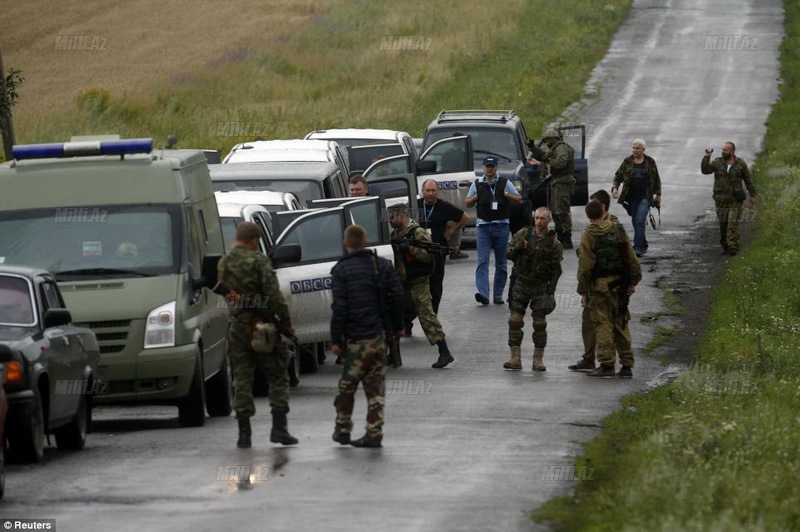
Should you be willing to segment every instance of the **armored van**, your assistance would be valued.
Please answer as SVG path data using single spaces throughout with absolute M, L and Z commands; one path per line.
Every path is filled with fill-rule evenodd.
M 107 384 L 105 392 L 94 397 L 94 404 L 165 404 L 178 406 L 182 426 L 203 426 L 206 412 L 213 416 L 228 416 L 232 408 L 232 394 L 226 337 L 228 308 L 209 290 L 202 268 L 224 252 L 217 208 L 205 156 L 200 150 L 152 150 L 151 138 L 13 146 L 14 159 L 0 166 L 0 263 L 44 268 L 53 274 L 75 322 L 90 328 L 97 336 L 100 353 L 97 378 Z

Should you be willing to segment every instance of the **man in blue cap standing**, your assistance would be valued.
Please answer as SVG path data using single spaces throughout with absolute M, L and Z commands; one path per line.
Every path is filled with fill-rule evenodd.
M 483 305 L 489 304 L 489 256 L 493 249 L 495 258 L 495 271 L 493 289 L 493 299 L 495 304 L 504 304 L 503 293 L 507 278 L 507 269 L 506 250 L 509 239 L 509 205 L 522 203 L 522 197 L 510 181 L 497 175 L 497 158 L 493 156 L 486 156 L 483 161 L 484 175 L 475 180 L 471 185 L 465 201 L 467 207 L 477 206 L 477 241 L 478 263 L 476 271 L 476 300 Z

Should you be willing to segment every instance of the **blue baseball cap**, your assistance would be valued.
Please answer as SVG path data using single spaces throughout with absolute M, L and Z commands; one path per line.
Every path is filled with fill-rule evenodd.
M 498 161 L 496 157 L 492 156 L 488 156 L 483 159 L 483 166 L 497 166 Z

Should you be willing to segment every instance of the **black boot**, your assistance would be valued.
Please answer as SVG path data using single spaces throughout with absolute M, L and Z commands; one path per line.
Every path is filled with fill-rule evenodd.
M 573 249 L 573 245 L 571 237 L 571 231 L 569 232 L 563 232 L 558 234 L 558 238 L 562 245 L 563 249 Z
M 450 352 L 446 343 L 446 340 L 440 340 L 437 344 L 439 351 L 439 357 L 437 361 L 433 363 L 432 368 L 439 369 L 443 368 L 455 360 Z
M 251 448 L 251 426 L 250 422 L 249 417 L 242 417 L 238 419 L 239 433 L 237 443 L 238 448 Z
M 288 424 L 286 412 L 272 412 L 272 418 L 273 422 L 270 437 L 270 441 L 273 443 L 280 443 L 283 445 L 293 445 L 298 444 L 298 440 L 288 433 Z

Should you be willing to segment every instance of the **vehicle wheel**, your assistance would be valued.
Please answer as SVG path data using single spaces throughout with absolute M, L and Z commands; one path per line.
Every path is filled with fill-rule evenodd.
M 306 349 L 296 351 L 296 357 L 298 355 L 300 372 L 301 374 L 316 373 L 318 370 L 318 358 L 314 344 L 305 344 L 302 346 Z
M 229 357 L 226 353 L 222 366 L 215 376 L 210 379 L 206 386 L 206 406 L 209 416 L 216 417 L 222 417 L 229 416 L 232 411 L 233 397 L 233 387 L 231 377 L 232 376 Z
M 11 454 L 18 463 L 38 463 L 42 460 L 44 453 L 44 415 L 40 393 L 38 387 L 33 390 L 34 396 L 31 419 L 25 421 L 21 426 L 12 428 L 17 430 L 10 430 L 8 435 Z
M 199 427 L 204 425 L 205 421 L 205 390 L 202 366 L 200 359 L 201 355 L 198 353 L 196 360 L 194 373 L 188 395 L 179 403 L 179 421 L 182 427 Z
M 317 353 L 317 359 L 318 365 L 322 365 L 326 359 L 326 342 L 319 342 L 315 344 L 315 349 Z
M 57 447 L 61 450 L 79 450 L 83 448 L 85 444 L 88 427 L 88 407 L 85 395 L 81 395 L 78 410 L 73 420 L 66 425 L 57 429 L 54 431 Z
M 4 494 L 5 482 L 4 454 L 3 449 L 0 449 L 0 499 L 2 499 Z
M 290 387 L 294 387 L 298 386 L 300 381 L 299 377 L 300 371 L 299 361 L 296 354 L 292 354 L 289 360 L 288 370 L 289 376 L 289 381 Z

